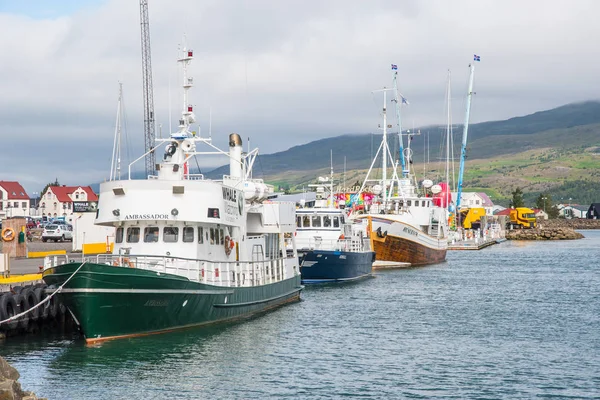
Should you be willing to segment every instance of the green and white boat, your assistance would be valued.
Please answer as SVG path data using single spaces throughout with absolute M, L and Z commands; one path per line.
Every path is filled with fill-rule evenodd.
M 95 224 L 116 228 L 113 253 L 85 257 L 75 260 L 66 256 L 46 258 L 42 279 L 55 291 L 79 325 L 88 343 L 164 332 L 189 327 L 244 318 L 299 300 L 302 288 L 295 239 L 295 205 L 291 203 L 271 203 L 266 200 L 273 189 L 261 180 L 251 178 L 252 165 L 259 150 L 243 153 L 239 134 L 229 134 L 229 151 L 221 151 L 212 144 L 212 139 L 197 137 L 189 128 L 196 121 L 186 93 L 192 85 L 192 80 L 187 78 L 187 67 L 194 54 L 184 48 L 184 54 L 178 61 L 182 63 L 184 74 L 184 107 L 178 130 L 166 139 L 157 139 L 156 154 L 164 147 L 164 157 L 157 166 L 157 174 L 142 180 L 123 180 L 115 179 L 101 184 Z M 210 180 L 199 174 L 190 174 L 188 164 L 192 158 L 209 154 L 226 155 L 230 161 L 230 173 L 221 180 Z M 209 151 L 200 151 L 199 146 L 209 146 Z

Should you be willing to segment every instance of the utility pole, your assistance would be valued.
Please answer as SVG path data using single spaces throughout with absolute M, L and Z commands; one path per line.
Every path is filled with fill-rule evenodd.
M 148 7 L 148 0 L 140 0 L 141 47 L 142 53 L 143 100 L 144 104 L 144 126 L 145 148 L 146 157 L 145 158 L 145 170 L 146 176 L 150 175 L 154 175 L 155 169 L 155 155 L 153 150 L 155 139 L 155 124 L 154 113 L 153 88 L 151 62 L 151 52 Z

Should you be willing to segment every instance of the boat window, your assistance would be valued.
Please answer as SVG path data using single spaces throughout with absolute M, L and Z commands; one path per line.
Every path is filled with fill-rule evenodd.
M 331 216 L 323 216 L 323 226 L 326 227 L 331 227 Z
M 198 243 L 201 244 L 202 244 L 204 240 L 204 236 L 203 227 L 198 227 Z
M 419 200 L 416 200 L 415 203 L 415 207 L 419 207 L 420 203 Z
M 146 227 L 144 230 L 144 242 L 149 243 L 154 242 L 158 242 L 159 227 Z
M 120 227 L 116 230 L 115 242 L 118 243 L 122 243 L 123 239 L 124 228 Z
M 220 230 L 219 228 L 220 238 L 220 244 L 223 245 L 224 243 L 224 232 L 222 228 Z
M 183 242 L 190 243 L 194 241 L 194 228 L 192 227 L 184 227 L 183 230 L 183 236 L 182 238 Z
M 333 219 L 333 225 L 335 228 L 339 228 L 340 224 L 339 222 L 339 218 L 338 216 L 334 216 Z
M 411 206 L 411 200 L 407 200 L 407 206 Z
M 303 227 L 310 227 L 310 220 L 309 216 L 303 216 Z
M 164 242 L 173 243 L 178 241 L 179 228 L 175 227 L 167 227 L 163 228 L 163 240 Z
M 321 217 L 319 216 L 312 216 L 312 227 L 321 227 Z
M 126 239 L 128 243 L 135 243 L 139 242 L 140 236 L 140 228 L 138 227 L 129 227 L 127 230 L 127 239 Z
M 214 228 L 210 228 L 210 244 L 213 245 L 215 244 L 215 230 Z
M 404 205 L 404 200 L 400 200 L 399 203 L 399 207 L 403 207 Z
M 302 227 L 302 218 L 301 216 L 297 216 L 297 227 Z

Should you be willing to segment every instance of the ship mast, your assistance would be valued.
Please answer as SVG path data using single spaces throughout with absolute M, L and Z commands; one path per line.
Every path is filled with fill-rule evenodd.
M 402 177 L 406 177 L 408 172 L 405 168 L 405 158 L 404 154 L 402 132 L 401 115 L 400 111 L 401 103 L 399 99 L 397 80 L 398 73 L 397 69 L 397 65 L 392 64 L 393 78 L 394 92 L 395 98 L 394 98 L 396 113 L 398 133 L 399 145 L 399 156 L 401 164 L 401 169 Z M 402 103 L 406 100 L 402 97 Z
M 122 84 L 123 83 L 119 82 L 119 91 L 117 113 L 115 129 L 115 134 L 114 138 L 112 158 L 111 163 L 111 170 L 109 179 L 110 181 L 117 180 L 121 180 L 121 141 L 122 119 L 122 112 L 123 108 L 122 103 Z
M 171 138 L 176 139 L 184 139 L 190 136 L 191 132 L 189 130 L 190 125 L 195 122 L 195 116 L 193 111 L 193 107 L 189 102 L 188 91 L 193 85 L 193 78 L 187 76 L 187 68 L 193 59 L 193 51 L 188 49 L 184 46 L 182 50 L 183 54 L 177 61 L 182 64 L 183 78 L 183 103 L 182 116 L 179 122 L 179 131 L 171 134 Z
M 463 130 L 461 153 L 459 172 L 458 186 L 456 208 L 456 215 L 459 215 L 461 199 L 464 169 L 465 160 L 466 156 L 466 150 L 468 129 L 470 114 L 471 103 L 473 92 L 473 87 L 474 73 L 475 67 L 474 62 L 480 60 L 479 56 L 475 55 L 474 60 L 469 66 L 470 72 L 468 90 L 466 106 L 465 119 Z

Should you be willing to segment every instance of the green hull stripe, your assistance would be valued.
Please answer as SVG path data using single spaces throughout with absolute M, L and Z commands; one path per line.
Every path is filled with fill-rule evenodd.
M 234 290 L 196 290 L 158 289 L 115 289 L 93 288 L 84 288 L 78 289 L 68 288 L 64 288 L 60 291 L 63 293 L 123 293 L 150 294 L 186 294 L 209 295 L 215 294 L 218 295 L 233 294 Z M 47 289 L 47 292 L 52 292 L 57 289 Z
M 226 303 L 218 304 L 214 304 L 213 307 L 237 307 L 246 306 L 265 303 L 279 299 L 301 291 L 304 287 L 302 286 L 286 293 L 273 297 L 250 302 L 238 303 L 224 304 Z

